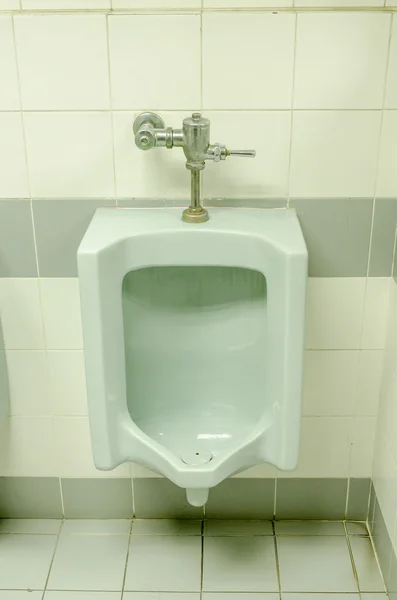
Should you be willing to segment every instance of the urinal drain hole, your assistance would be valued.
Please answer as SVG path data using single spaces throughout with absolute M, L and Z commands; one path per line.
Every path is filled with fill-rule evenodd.
M 202 465 L 207 463 L 211 461 L 213 457 L 212 453 L 203 451 L 199 452 L 186 452 L 181 455 L 181 459 L 185 464 L 192 465 Z

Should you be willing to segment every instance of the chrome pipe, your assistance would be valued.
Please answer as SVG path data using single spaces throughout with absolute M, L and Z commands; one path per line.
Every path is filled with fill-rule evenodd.
M 200 208 L 201 204 L 201 172 L 198 170 L 191 170 L 191 201 L 190 208 L 195 209 Z

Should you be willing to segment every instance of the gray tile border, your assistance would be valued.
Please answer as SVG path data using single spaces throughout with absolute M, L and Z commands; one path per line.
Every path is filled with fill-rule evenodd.
M 101 478 L 85 479 L 61 478 L 64 513 L 65 518 L 76 519 L 127 519 L 133 517 L 132 488 L 131 479 Z
M 309 251 L 309 275 L 317 277 L 350 277 L 365 276 L 367 268 L 373 203 L 371 199 L 337 199 L 291 199 L 290 207 L 296 209 Z M 75 277 L 77 273 L 76 251 L 96 208 L 106 206 L 115 207 L 116 200 L 74 199 L 70 200 L 61 199 L 32 200 L 40 275 L 46 277 Z M 30 219 L 29 200 L 0 200 L 7 219 L 0 219 L 0 223 L 9 220 L 6 213 L 20 211 L 25 213 L 13 219 L 12 227 L 3 227 L 7 233 L 3 237 L 6 250 L 2 248 L 0 235 L 0 255 L 6 256 L 5 264 L 0 263 L 0 276 L 36 276 L 36 270 L 33 235 Z M 394 233 L 397 220 L 397 199 L 377 199 L 376 203 L 369 276 L 390 276 L 394 239 Z M 210 198 L 204 201 L 207 207 L 237 207 L 272 209 L 286 208 L 286 199 L 236 199 Z M 141 208 L 184 207 L 188 201 L 156 199 L 125 198 L 116 201 L 120 208 Z M 21 244 L 16 244 L 19 252 L 15 252 L 14 233 L 21 236 Z M 14 230 L 16 221 L 20 232 Z M 32 231 L 27 231 L 28 225 Z M 11 238 L 10 231 L 14 232 Z
M 369 531 L 373 532 L 374 519 L 374 515 L 376 500 L 376 495 L 373 483 L 371 480 L 370 493 L 369 509 L 368 514 L 368 525 Z
M 164 208 L 166 205 L 166 200 L 162 199 L 143 199 L 134 198 L 130 199 L 117 199 L 117 208 L 136 208 L 138 209 L 143 208 Z
M 92 218 L 97 208 L 108 207 L 115 207 L 115 200 L 41 200 L 33 200 L 33 212 L 40 277 L 77 277 L 77 249 Z
M 346 518 L 352 520 L 366 520 L 368 516 L 368 506 L 370 491 L 371 480 L 368 478 L 351 478 L 349 482 L 348 500 Z
M 395 238 L 394 247 L 393 251 L 394 259 L 392 267 L 392 276 L 396 284 L 397 282 L 397 226 L 396 224 Z
M 0 517 L 7 518 L 24 518 L 28 519 L 53 518 L 62 518 L 63 514 L 59 478 L 21 477 L 0 477 Z
M 12 200 L 0 200 L 0 277 L 37 277 L 37 270 L 32 218 L 30 200 L 23 200 L 14 199 Z
M 391 276 L 392 271 L 393 253 L 397 220 L 397 198 L 383 198 L 375 200 L 374 221 L 372 235 L 371 249 L 369 265 L 369 276 L 374 277 L 384 276 L 388 277 Z
M 135 515 L 138 518 L 192 518 L 199 519 L 203 517 L 203 508 L 192 507 L 187 501 L 185 489 L 181 488 L 164 478 L 143 478 L 139 479 L 134 479 L 134 493 Z
M 205 198 L 202 203 L 208 208 L 212 207 L 233 208 L 273 209 L 282 209 L 287 207 L 287 198 L 276 198 L 272 199 L 264 198 L 238 199 L 230 198 Z M 183 198 L 174 200 L 170 199 L 142 199 L 138 198 L 126 199 L 117 199 L 117 206 L 121 208 L 186 208 L 189 204 L 190 199 L 187 196 L 185 200 Z
M 387 585 L 389 600 L 397 600 L 397 558 L 393 551 L 392 555 L 390 567 L 390 572 L 388 580 L 386 583 Z
M 373 200 L 369 199 L 342 199 L 298 199 L 290 201 L 290 207 L 296 209 L 308 250 L 309 256 L 309 276 L 316 277 L 355 277 L 366 276 L 367 270 L 372 218 Z
M 390 564 L 393 553 L 393 548 L 382 513 L 382 512 L 377 499 L 375 501 L 375 508 L 373 528 L 371 533 L 381 569 L 386 585 L 388 585 Z
M 92 519 L 132 519 L 132 482 L 130 478 L 68 478 L 0 477 L 0 518 L 44 519 L 49 518 Z M 322 479 L 278 478 L 277 483 L 276 520 L 340 520 L 344 518 L 347 484 L 347 479 Z M 275 482 L 274 478 L 229 478 L 210 490 L 209 499 L 205 507 L 205 518 L 223 520 L 239 520 L 243 523 L 256 524 L 273 518 Z M 203 519 L 204 509 L 193 507 L 187 503 L 185 490 L 175 485 L 166 478 L 134 478 L 133 482 L 136 518 Z M 363 510 L 368 498 L 370 482 L 367 478 L 350 480 L 350 510 L 357 514 Z M 372 529 L 369 515 L 369 526 L 373 536 L 383 539 L 386 530 L 378 503 L 372 493 L 371 507 L 376 504 L 376 519 Z M 350 516 L 348 507 L 348 520 L 363 522 L 364 518 Z M 65 511 L 63 516 L 61 500 L 61 484 Z M 350 534 L 362 535 L 361 530 L 355 532 L 351 529 Z
M 275 481 L 273 478 L 269 479 L 259 478 L 233 478 L 225 480 L 210 490 L 209 497 L 205 510 L 205 516 L 209 519 L 273 519 L 274 505 Z
M 381 509 L 376 496 L 376 493 L 372 483 L 371 488 L 371 498 L 369 520 L 368 522 L 380 567 L 390 600 L 397 600 L 397 557 L 388 531 L 383 517 Z M 373 505 L 373 520 L 371 520 L 371 509 Z
M 244 199 L 222 198 L 208 198 L 203 200 L 204 205 L 208 207 L 237 208 L 269 209 L 285 209 L 287 206 L 287 198 L 254 198 Z
M 340 479 L 310 479 L 286 478 L 277 480 L 276 505 L 276 512 L 275 516 L 277 520 L 288 519 L 320 519 L 337 520 L 344 519 L 345 515 L 347 488 L 347 479 L 342 478 Z

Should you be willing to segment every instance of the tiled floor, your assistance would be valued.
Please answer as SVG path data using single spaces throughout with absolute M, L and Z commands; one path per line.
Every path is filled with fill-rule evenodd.
M 201 600 L 220 600 L 281 600 L 320 600 L 386 600 L 383 583 L 365 526 L 361 523 L 298 521 L 272 523 L 265 521 L 205 521 L 138 520 L 68 521 L 42 520 L 9 520 L 0 521 L 0 600 Z

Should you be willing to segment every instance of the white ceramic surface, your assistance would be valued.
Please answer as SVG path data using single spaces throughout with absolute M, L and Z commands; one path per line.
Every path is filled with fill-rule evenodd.
M 211 209 L 211 219 L 203 226 L 182 223 L 180 209 L 98 209 L 78 250 L 78 257 L 89 410 L 94 458 L 97 469 L 108 470 L 128 461 L 134 461 L 162 474 L 181 487 L 189 488 L 188 500 L 197 506 L 205 503 L 208 489 L 232 474 L 261 462 L 269 462 L 286 471 L 296 467 L 299 447 L 307 253 L 296 214 L 291 210 L 255 210 Z

